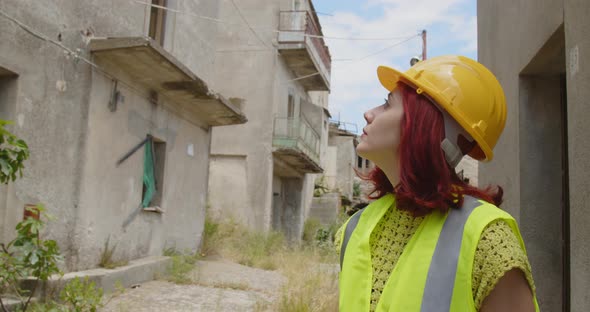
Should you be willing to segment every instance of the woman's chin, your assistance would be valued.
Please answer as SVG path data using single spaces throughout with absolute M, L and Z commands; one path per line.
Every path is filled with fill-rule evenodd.
M 364 142 L 361 142 L 357 145 L 356 150 L 357 155 L 361 157 L 366 159 L 367 154 L 368 150 L 365 145 Z

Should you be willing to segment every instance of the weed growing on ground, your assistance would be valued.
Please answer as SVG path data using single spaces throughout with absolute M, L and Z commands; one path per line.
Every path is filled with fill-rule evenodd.
M 99 264 L 100 267 L 108 269 L 113 269 L 118 267 L 127 265 L 129 261 L 114 261 L 113 258 L 114 253 L 116 249 L 117 245 L 115 243 L 111 248 L 110 245 L 110 235 L 105 242 L 105 245 L 103 250 L 101 254 L 101 258 Z
M 322 262 L 326 259 L 325 253 L 327 252 L 326 247 L 315 246 L 317 247 L 311 247 L 292 249 L 280 255 L 281 266 L 280 271 L 287 279 L 281 290 L 279 300 L 274 310 L 281 312 L 325 312 L 338 311 L 338 269 L 337 264 L 333 262 L 329 263 Z
M 301 244 L 289 244 L 280 233 L 274 232 L 264 233 L 248 230 L 244 227 L 234 222 L 216 223 L 210 220 L 206 220 L 206 228 L 213 229 L 206 235 L 203 244 L 207 248 L 201 252 L 206 255 L 217 255 L 244 265 L 269 270 L 277 270 L 286 277 L 287 281 L 282 288 L 277 302 L 271 303 L 258 302 L 254 311 L 305 312 L 329 312 L 338 310 L 338 259 L 333 242 L 333 237 L 344 220 L 340 219 L 331 224 L 323 226 L 318 221 L 312 220 L 305 224 L 303 234 L 305 238 Z
M 283 235 L 277 232 L 262 233 L 262 232 L 251 231 L 236 222 L 230 221 L 219 224 L 207 219 L 205 229 L 205 233 L 201 254 L 204 256 L 220 256 L 226 259 L 232 260 L 240 264 L 252 267 L 268 270 L 273 270 L 277 269 L 279 265 L 273 255 L 281 251 L 285 248 L 286 243 Z
M 243 283 L 231 282 L 224 282 L 220 283 L 216 283 L 206 286 L 211 286 L 217 288 L 229 289 L 236 290 L 248 291 L 250 288 L 247 284 Z
M 315 218 L 309 218 L 305 221 L 304 226 L 302 240 L 305 242 L 311 242 L 315 239 L 317 231 L 320 229 L 321 225 L 320 220 Z
M 164 251 L 164 255 L 171 257 L 172 261 L 167 270 L 167 275 L 165 279 L 170 282 L 178 284 L 189 284 L 194 283 L 191 272 L 195 269 L 195 266 L 200 257 L 199 253 L 191 253 L 190 251 L 186 251 L 183 253 L 179 252 L 172 248 L 169 248 Z
M 86 276 L 83 280 L 77 277 L 76 277 L 66 285 L 60 294 L 60 299 L 68 306 L 70 311 L 81 312 L 95 312 L 98 308 L 103 307 L 101 303 L 103 295 L 103 290 L 96 287 L 95 282 L 91 281 Z

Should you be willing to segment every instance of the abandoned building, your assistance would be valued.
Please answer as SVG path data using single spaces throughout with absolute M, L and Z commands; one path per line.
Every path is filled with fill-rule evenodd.
M 0 118 L 15 121 L 9 129 L 29 144 L 31 156 L 25 164 L 24 177 L 0 189 L 0 240 L 4 242 L 15 236 L 14 227 L 22 218 L 25 204 L 42 203 L 55 218 L 48 223 L 46 236 L 57 241 L 65 258 L 66 272 L 96 267 L 105 248 L 114 248 L 114 261 L 124 261 L 160 254 L 166 248 L 195 250 L 200 244 L 207 202 L 209 156 L 213 128 L 245 123 L 248 119 L 225 95 L 214 92 L 217 24 L 176 11 L 193 12 L 216 17 L 221 3 L 217 1 L 151 1 L 156 5 L 165 5 L 178 10 L 170 11 L 131 1 L 118 1 L 115 5 L 89 1 L 61 1 L 59 6 L 52 2 L 7 0 L 0 3 Z M 226 130 L 227 135 L 239 135 L 239 128 Z
M 238 12 L 231 1 L 220 1 L 219 18 L 232 22 L 218 32 L 217 40 L 216 69 L 216 87 L 222 94 L 243 99 L 242 108 L 250 121 L 245 124 L 213 128 L 209 177 L 209 196 L 211 215 L 215 217 L 231 218 L 252 228 L 282 231 L 290 241 L 300 239 L 305 219 L 308 214 L 312 198 L 315 178 L 325 170 L 324 160 L 328 139 L 328 94 L 330 90 L 331 57 L 323 38 L 320 22 L 310 0 L 254 0 L 242 2 Z M 255 21 L 257 29 L 250 31 L 238 31 L 243 28 L 248 29 L 247 21 Z

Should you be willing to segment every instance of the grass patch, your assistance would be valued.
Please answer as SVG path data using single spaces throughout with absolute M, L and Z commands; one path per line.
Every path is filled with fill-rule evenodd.
M 319 219 L 314 218 L 310 218 L 305 221 L 304 226 L 302 240 L 305 242 L 313 242 L 315 239 L 317 231 L 321 228 L 321 224 Z
M 167 281 L 178 284 L 190 284 L 194 283 L 192 271 L 195 269 L 195 266 L 200 257 L 199 253 L 191 253 L 189 252 L 181 253 L 172 249 L 166 249 L 163 255 L 171 257 L 172 261 L 167 270 L 167 274 L 164 279 Z
M 105 268 L 108 269 L 113 269 L 119 267 L 124 266 L 128 264 L 128 261 L 114 261 L 113 258 L 117 246 L 115 243 L 111 248 L 110 243 L 110 235 L 105 242 L 105 245 L 103 250 L 101 254 L 101 258 L 99 263 L 99 267 Z
M 324 244 L 323 246 L 307 247 L 290 250 L 282 255 L 281 266 L 280 272 L 287 278 L 287 282 L 283 286 L 280 291 L 280 298 L 273 310 L 280 312 L 327 312 L 338 311 L 338 279 L 336 262 L 325 263 L 325 259 L 334 259 L 335 257 L 326 257 L 327 249 Z M 332 249 L 330 253 L 336 253 Z M 336 271 L 330 269 L 336 267 Z
M 255 311 L 302 312 L 327 312 L 338 311 L 338 258 L 333 242 L 333 237 L 342 222 L 341 218 L 332 224 L 322 226 L 319 221 L 312 219 L 304 224 L 303 239 L 302 244 L 288 244 L 281 233 L 273 232 L 265 233 L 248 230 L 244 227 L 234 222 L 216 224 L 210 220 L 206 221 L 204 241 L 201 253 L 205 255 L 217 255 L 221 257 L 247 266 L 270 270 L 277 270 L 288 280 L 279 291 L 278 301 L 272 303 L 260 302 L 255 306 Z M 247 286 L 238 285 L 240 290 L 246 290 Z
M 284 249 L 286 244 L 283 235 L 277 232 L 272 232 L 266 233 L 251 231 L 236 222 L 231 222 L 216 224 L 210 220 L 206 220 L 205 225 L 205 233 L 201 251 L 202 256 L 210 256 L 217 255 L 243 265 L 268 270 L 275 270 L 280 266 L 273 255 Z
M 228 289 L 237 290 L 247 291 L 251 288 L 246 284 L 242 283 L 227 282 L 223 282 L 221 283 L 215 283 L 211 285 L 206 285 L 211 287 Z

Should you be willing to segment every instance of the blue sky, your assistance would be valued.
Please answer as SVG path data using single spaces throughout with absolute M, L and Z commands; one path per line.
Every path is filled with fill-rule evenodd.
M 330 104 L 330 111 L 334 119 L 357 124 L 360 133 L 365 124 L 362 114 L 371 107 L 382 104 L 387 91 L 380 86 L 376 76 L 377 65 L 385 65 L 404 70 L 408 69 L 410 57 L 421 54 L 421 39 L 417 36 L 404 43 L 386 50 L 376 55 L 365 57 L 395 44 L 425 29 L 428 33 L 428 57 L 450 54 L 458 54 L 477 59 L 476 0 L 313 0 L 316 11 L 329 15 L 319 14 L 325 36 L 367 38 L 393 38 L 389 40 L 357 41 L 326 39 L 333 59 L 332 67 Z

